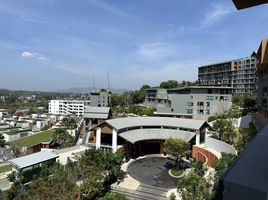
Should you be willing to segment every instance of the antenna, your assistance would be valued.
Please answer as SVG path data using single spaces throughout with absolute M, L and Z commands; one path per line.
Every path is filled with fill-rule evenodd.
M 95 77 L 93 77 L 93 92 L 95 92 Z
M 107 81 L 108 85 L 107 92 L 109 92 L 110 86 L 109 72 L 108 70 L 107 72 Z

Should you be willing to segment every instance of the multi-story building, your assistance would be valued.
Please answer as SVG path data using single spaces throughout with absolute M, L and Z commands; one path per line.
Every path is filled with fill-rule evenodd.
M 255 55 L 258 61 L 257 70 L 256 74 L 257 80 L 256 84 L 257 86 L 257 104 L 258 112 L 256 115 L 256 124 L 260 130 L 267 122 L 268 124 L 268 39 L 263 39 L 261 43 L 257 53 Z
M 91 93 L 90 91 L 90 106 L 97 107 L 109 107 L 110 103 L 110 93 L 106 91 L 100 91 L 96 92 L 92 91 Z
M 84 112 L 84 108 L 90 104 L 90 101 L 72 100 L 50 100 L 49 105 L 49 113 L 52 114 L 56 114 L 65 115 L 74 114 L 78 116 L 83 116 Z
M 229 87 L 233 87 L 233 93 L 240 94 L 251 94 L 255 92 L 255 78 L 256 66 L 257 62 L 255 57 L 247 57 L 249 58 L 244 58 L 213 64 L 199 67 L 198 72 L 198 79 L 199 85 L 204 86 L 216 86 Z
M 155 107 L 156 109 L 155 115 L 162 116 L 173 116 L 185 118 L 202 119 L 206 119 L 210 116 L 220 114 L 227 110 L 231 107 L 232 103 L 232 87 L 221 87 L 199 86 L 192 87 L 181 88 L 171 89 L 161 89 L 153 88 L 146 90 L 146 97 L 143 105 Z

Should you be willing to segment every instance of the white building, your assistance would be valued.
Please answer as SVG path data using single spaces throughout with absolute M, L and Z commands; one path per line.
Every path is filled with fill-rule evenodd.
M 84 107 L 88 105 L 89 105 L 90 101 L 74 100 L 50 100 L 49 105 L 49 113 L 52 114 L 67 115 L 71 114 L 75 114 L 78 116 L 83 116 L 84 112 Z

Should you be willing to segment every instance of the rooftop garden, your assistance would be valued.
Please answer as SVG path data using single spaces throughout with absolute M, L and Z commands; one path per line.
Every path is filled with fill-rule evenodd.
M 48 130 L 41 132 L 34 135 L 25 137 L 15 141 L 10 142 L 11 147 L 12 146 L 23 147 L 30 147 L 34 145 L 39 144 L 39 143 L 51 140 L 53 136 L 54 130 Z
M 6 172 L 11 171 L 11 165 L 9 164 L 7 165 L 1 165 L 0 168 L 0 174 Z

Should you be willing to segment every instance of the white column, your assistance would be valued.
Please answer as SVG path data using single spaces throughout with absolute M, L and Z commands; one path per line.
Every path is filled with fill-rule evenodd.
M 112 147 L 113 153 L 115 153 L 117 149 L 117 132 L 114 128 L 112 131 Z
M 196 130 L 196 145 L 199 145 L 200 143 L 200 131 L 198 130 Z
M 101 129 L 99 126 L 96 131 L 96 149 L 99 149 L 101 145 Z

